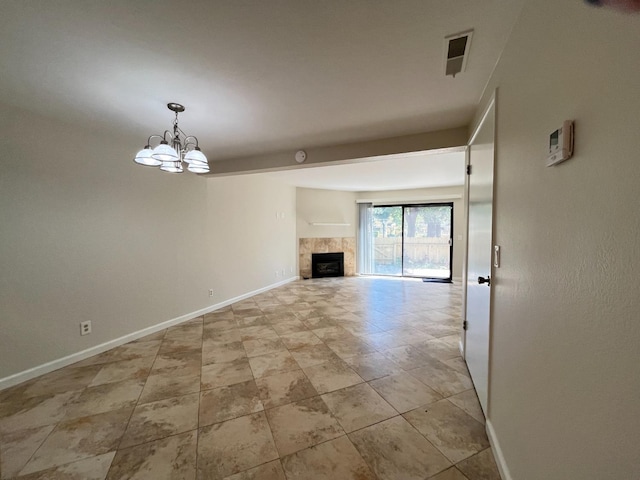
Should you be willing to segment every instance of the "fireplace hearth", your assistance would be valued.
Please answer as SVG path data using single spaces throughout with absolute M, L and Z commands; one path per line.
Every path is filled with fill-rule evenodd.
M 338 252 L 336 253 L 312 253 L 312 278 L 335 277 L 340 277 L 344 276 L 344 252 Z

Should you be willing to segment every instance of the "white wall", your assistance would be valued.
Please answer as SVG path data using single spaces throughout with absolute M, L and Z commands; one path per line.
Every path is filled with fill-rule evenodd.
M 80 351 L 283 280 L 275 277 L 275 269 L 295 266 L 295 189 L 268 179 L 242 178 L 207 179 L 190 174 L 171 175 L 137 166 L 130 160 L 139 147 L 139 140 L 103 138 L 87 130 L 12 109 L 12 116 L 0 116 L 2 135 L 0 154 L 0 379 Z M 80 337 L 79 322 L 91 319 L 94 333 Z M 285 218 L 274 224 L 275 212 L 286 212 Z M 208 288 L 214 288 L 214 298 L 208 296 Z
M 454 220 L 453 218 L 454 243 L 452 267 L 452 274 L 454 278 L 461 279 L 465 248 L 464 236 L 466 235 L 466 215 L 464 197 L 464 186 L 457 187 L 447 187 L 420 189 L 394 190 L 386 191 L 358 192 L 357 199 L 370 199 L 374 200 L 378 199 L 382 201 L 376 203 L 384 203 L 384 199 L 399 204 L 406 202 L 411 203 L 417 201 L 423 201 L 426 203 L 446 203 L 453 202 L 454 206 Z M 438 199 L 443 196 L 458 196 L 461 198 L 449 199 Z
M 482 102 L 497 88 L 497 153 L 495 195 L 495 243 L 502 245 L 502 267 L 494 272 L 489 422 L 494 430 L 507 467 L 513 479 L 640 479 L 640 300 L 637 275 L 640 270 L 640 169 L 638 165 L 640 96 L 640 17 L 591 8 L 580 1 L 535 0 L 527 2 Z M 555 168 L 544 167 L 548 135 L 566 119 L 576 119 L 575 158 Z
M 356 194 L 351 192 L 305 188 L 297 187 L 297 238 L 320 238 L 343 237 L 355 237 L 357 233 L 357 217 Z M 314 226 L 309 223 L 347 223 L 349 226 Z
M 297 276 L 297 244 L 295 235 L 296 189 L 262 175 L 243 175 L 235 177 L 212 178 L 207 181 L 208 201 L 208 233 L 211 257 L 211 279 L 217 290 L 219 300 L 231 298 L 289 278 Z

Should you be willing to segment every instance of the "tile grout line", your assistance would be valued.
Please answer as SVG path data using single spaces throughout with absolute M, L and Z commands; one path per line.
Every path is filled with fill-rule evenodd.
M 202 332 L 200 344 L 200 357 L 199 380 L 197 396 L 198 400 L 197 419 L 195 433 L 196 437 L 195 454 L 195 464 L 194 469 L 195 471 L 194 478 L 197 478 L 198 474 L 199 449 L 200 433 L 200 410 L 202 395 L 202 371 L 203 365 L 202 363 L 204 355 L 203 353 L 204 339 L 204 322 L 205 315 L 202 316 Z
M 147 375 L 143 386 L 138 397 L 129 417 L 126 425 L 116 447 L 115 451 L 116 453 L 112 459 L 108 469 L 105 478 L 108 478 L 110 473 L 113 466 L 113 461 L 116 457 L 123 439 L 129 427 L 131 420 L 146 386 L 148 380 L 151 375 L 152 369 L 153 371 L 153 366 L 157 361 L 162 344 L 166 336 L 168 329 L 165 329 L 161 339 L 152 364 Z

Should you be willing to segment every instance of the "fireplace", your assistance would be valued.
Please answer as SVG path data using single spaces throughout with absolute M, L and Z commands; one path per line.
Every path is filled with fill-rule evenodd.
M 313 277 L 312 270 L 312 253 L 343 253 L 343 273 L 345 277 L 356 275 L 356 237 L 313 237 L 311 238 L 299 238 L 299 274 L 301 278 L 308 279 Z
M 312 253 L 312 278 L 331 277 L 339 277 L 344 276 L 344 255 L 343 251 L 338 253 Z

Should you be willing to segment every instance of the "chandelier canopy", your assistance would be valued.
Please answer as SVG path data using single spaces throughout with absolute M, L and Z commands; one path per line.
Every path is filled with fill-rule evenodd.
M 183 173 L 183 162 L 187 164 L 188 171 L 195 173 L 209 173 L 208 160 L 199 147 L 197 138 L 193 136 L 187 136 L 178 126 L 178 114 L 185 111 L 185 107 L 176 103 L 170 103 L 166 106 L 176 114 L 173 125 L 173 133 L 167 130 L 161 135 L 152 135 L 148 138 L 147 145 L 137 153 L 134 159 L 135 163 L 145 166 L 160 167 L 160 170 L 171 173 Z M 160 139 L 159 143 L 155 148 L 151 148 L 152 139 Z

